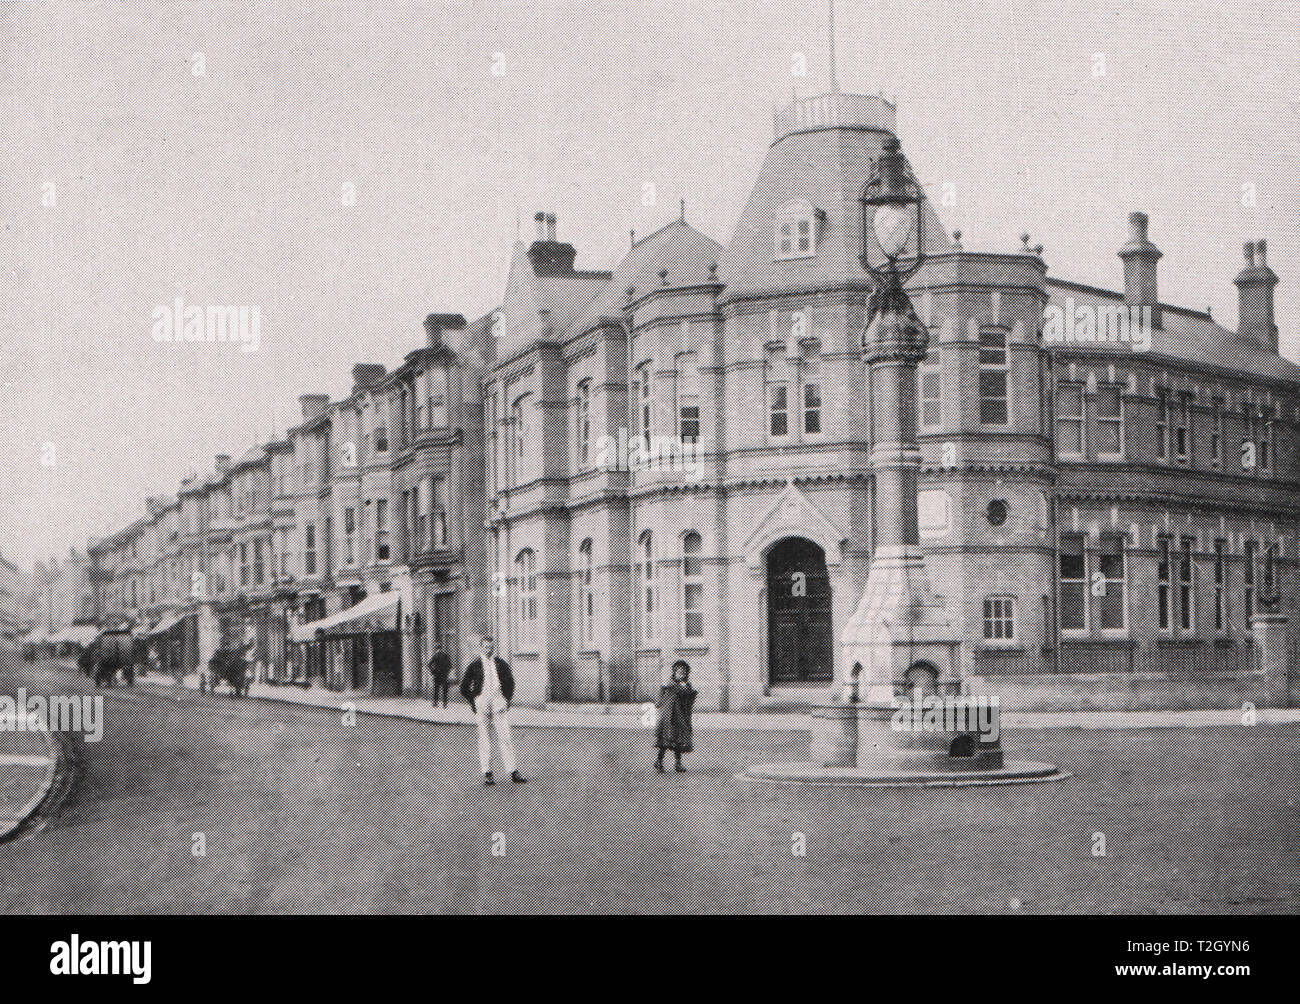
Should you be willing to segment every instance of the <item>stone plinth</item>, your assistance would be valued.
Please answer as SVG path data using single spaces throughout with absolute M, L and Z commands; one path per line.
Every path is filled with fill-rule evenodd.
M 856 766 L 858 751 L 858 707 L 854 704 L 815 705 L 811 710 L 812 719 L 811 728 L 810 759 L 812 764 L 821 767 L 847 768 Z
M 860 692 L 864 703 L 887 706 L 897 693 L 908 692 L 925 670 L 930 670 L 939 693 L 960 692 L 959 633 L 949 620 L 944 600 L 931 591 L 921 550 L 916 544 L 878 548 L 873 559 L 865 592 L 840 637 L 845 680 L 855 677 L 855 667 L 860 667 Z M 909 679 L 909 670 L 919 670 Z
M 1265 679 L 1265 689 L 1268 706 L 1283 707 L 1290 705 L 1292 686 L 1289 679 L 1288 638 L 1288 617 L 1277 613 L 1261 613 L 1250 617 L 1250 625 L 1254 639 L 1256 664 Z

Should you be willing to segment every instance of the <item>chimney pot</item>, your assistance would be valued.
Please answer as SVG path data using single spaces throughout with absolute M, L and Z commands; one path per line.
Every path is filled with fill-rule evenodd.
M 353 393 L 373 387 L 383 380 L 387 374 L 386 367 L 381 364 L 371 363 L 357 363 L 352 367 L 353 383 Z
M 463 315 L 447 313 L 446 314 L 432 313 L 427 315 L 424 323 L 427 339 L 427 348 L 438 348 L 443 345 L 442 334 L 443 330 L 456 330 L 463 329 L 466 325 L 466 321 Z
M 1238 335 L 1274 353 L 1278 352 L 1278 329 L 1275 322 L 1274 305 L 1274 289 L 1279 279 L 1267 263 L 1267 245 L 1264 239 L 1243 244 L 1245 265 L 1234 281 L 1239 290 Z
M 1149 307 L 1152 327 L 1163 327 L 1158 295 L 1157 262 L 1163 255 L 1150 241 L 1148 235 L 1149 216 L 1143 212 L 1131 212 L 1129 216 L 1129 241 L 1117 252 L 1124 264 L 1124 297 L 1127 305 Z
M 219 474 L 223 474 L 229 469 L 231 461 L 231 456 L 226 454 L 220 454 L 215 456 L 214 461 L 214 470 Z
M 535 214 L 536 238 L 539 242 L 546 239 L 546 214 L 540 211 Z

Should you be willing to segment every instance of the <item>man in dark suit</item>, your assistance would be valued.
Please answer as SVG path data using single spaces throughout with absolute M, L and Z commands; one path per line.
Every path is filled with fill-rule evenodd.
M 495 785 L 491 764 L 491 732 L 495 731 L 503 765 L 515 784 L 527 783 L 517 770 L 508 714 L 515 687 L 515 682 L 508 663 L 494 656 L 494 639 L 489 635 L 483 637 L 480 644 L 480 657 L 470 662 L 465 671 L 460 687 L 462 695 L 470 705 L 476 716 L 479 755 L 485 785 Z
M 434 687 L 432 700 L 435 707 L 440 701 L 443 708 L 448 707 L 449 689 L 449 681 L 451 670 L 451 661 L 449 655 L 443 650 L 441 642 L 435 642 L 435 649 L 429 663 L 429 668 Z

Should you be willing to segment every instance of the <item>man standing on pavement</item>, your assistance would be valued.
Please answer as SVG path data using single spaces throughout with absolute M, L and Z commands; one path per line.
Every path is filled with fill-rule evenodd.
M 461 693 L 470 705 L 476 717 L 479 756 L 485 785 L 494 785 L 491 752 L 491 732 L 495 731 L 503 765 L 515 784 L 527 783 L 517 770 L 508 716 L 510 703 L 514 692 L 514 679 L 508 663 L 494 656 L 494 639 L 488 634 L 482 638 L 480 645 L 480 657 L 470 662 L 461 681 Z
M 429 663 L 429 668 L 434 687 L 432 701 L 435 708 L 441 700 L 441 707 L 448 707 L 449 689 L 449 681 L 451 670 L 451 659 L 443 649 L 441 642 L 435 642 L 435 651 Z

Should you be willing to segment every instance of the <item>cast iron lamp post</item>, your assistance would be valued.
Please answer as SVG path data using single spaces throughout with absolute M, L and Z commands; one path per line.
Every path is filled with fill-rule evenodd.
M 924 202 L 921 188 L 909 170 L 896 138 L 886 137 L 880 159 L 861 196 L 863 236 L 860 262 L 876 283 L 869 302 L 862 344 L 863 359 L 870 371 L 874 439 L 870 460 L 876 481 L 877 547 L 918 547 L 917 483 L 921 460 L 917 440 L 916 368 L 928 352 L 928 330 L 916 315 L 903 284 L 924 262 Z

